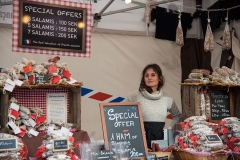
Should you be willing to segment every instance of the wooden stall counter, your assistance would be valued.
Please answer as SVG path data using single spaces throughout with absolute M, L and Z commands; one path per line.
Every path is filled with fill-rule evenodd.
M 39 146 L 40 147 L 42 143 L 43 138 L 42 140 L 42 137 L 47 134 L 41 133 L 37 136 L 38 137 L 32 136 L 30 139 L 26 134 L 22 139 L 23 141 L 26 145 L 28 149 L 28 158 L 30 157 L 34 157 L 34 155 L 36 152 Z M 90 139 L 88 133 L 85 131 L 82 130 L 78 132 L 74 132 L 73 134 L 74 140 L 75 138 L 74 143 L 81 142 L 86 142 L 86 143 L 90 142 Z

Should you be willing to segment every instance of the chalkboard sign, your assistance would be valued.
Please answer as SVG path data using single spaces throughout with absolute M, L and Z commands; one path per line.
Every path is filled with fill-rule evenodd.
M 144 128 L 142 118 L 142 114 L 140 106 L 141 105 L 137 102 L 124 102 L 120 103 L 100 103 L 101 118 L 102 122 L 104 139 L 106 144 L 106 149 L 110 149 L 113 144 L 118 144 L 120 143 L 125 144 L 128 152 L 128 157 L 131 158 L 145 159 L 146 157 L 147 149 Z M 108 144 L 112 144 L 109 147 Z
M 53 139 L 53 151 L 64 151 L 69 150 L 68 139 Z
M 206 138 L 208 142 L 222 142 L 222 141 L 218 135 L 216 134 L 213 134 L 209 135 L 205 135 Z
M 146 156 L 147 160 L 157 160 L 157 158 L 156 154 L 147 154 Z
M 227 90 L 220 90 L 210 89 L 209 93 L 210 97 L 210 101 L 211 111 L 210 121 L 217 122 L 224 118 L 228 117 L 233 116 L 233 109 L 231 103 L 231 95 L 229 91 Z
M 15 138 L 10 138 L 6 139 L 0 139 L 0 151 L 12 150 L 16 150 L 17 148 L 17 139 Z
M 85 53 L 86 37 L 86 9 L 66 6 L 57 5 L 41 3 L 37 2 L 31 2 L 23 0 L 20 0 L 19 11 L 19 47 L 34 48 L 40 49 L 55 50 L 67 51 L 74 52 L 78 52 Z
M 35 83 L 38 84 L 42 84 L 49 83 L 49 76 L 47 75 L 39 74 L 35 73 Z
M 158 157 L 157 160 L 168 160 L 168 156 L 163 156 L 165 157 Z

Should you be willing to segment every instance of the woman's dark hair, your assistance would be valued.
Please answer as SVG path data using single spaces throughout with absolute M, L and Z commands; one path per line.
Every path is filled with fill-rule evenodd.
M 147 70 L 151 68 L 153 69 L 153 71 L 157 73 L 159 80 L 158 86 L 157 89 L 158 91 L 163 87 L 164 83 L 164 76 L 163 78 L 161 67 L 160 69 L 159 65 L 155 64 L 150 64 L 146 66 L 142 72 L 142 76 L 140 84 L 139 91 L 145 90 L 144 89 L 150 93 L 151 93 L 154 91 L 150 88 L 152 87 L 149 87 L 145 84 L 144 77 Z

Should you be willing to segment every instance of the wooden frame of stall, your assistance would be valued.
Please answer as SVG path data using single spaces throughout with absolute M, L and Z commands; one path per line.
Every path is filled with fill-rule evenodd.
M 225 90 L 229 90 L 230 102 L 230 106 L 231 116 L 237 117 L 240 118 L 240 86 L 233 86 L 211 85 L 199 84 L 181 83 L 181 91 L 182 111 L 182 121 L 192 116 L 198 116 L 195 112 L 195 106 L 199 106 L 200 104 L 199 105 L 200 102 L 198 96 L 198 92 L 202 87 L 206 87 L 207 85 L 210 89 L 212 88 Z M 217 121 L 213 121 L 210 119 L 211 122 L 219 122 Z
M 77 82 L 77 83 L 69 85 L 46 85 L 42 84 L 34 85 L 24 85 L 20 87 L 16 87 L 19 88 L 40 89 L 44 89 L 55 88 L 55 89 L 60 88 L 68 88 L 70 92 L 69 97 L 69 107 L 68 121 L 66 122 L 71 123 L 73 123 L 73 126 L 76 127 L 76 130 L 81 130 L 81 86 L 84 84 L 81 82 Z M 6 126 L 6 125 L 8 122 L 8 117 L 9 103 L 10 93 L 7 91 L 6 90 L 4 95 L 3 91 L 3 88 L 0 88 L 0 133 L 9 133 L 10 131 Z

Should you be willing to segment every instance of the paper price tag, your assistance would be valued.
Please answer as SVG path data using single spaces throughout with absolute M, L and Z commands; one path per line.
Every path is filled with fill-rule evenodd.
M 18 105 L 15 103 L 11 103 L 10 108 L 15 109 L 13 110 L 19 111 L 19 105 Z
M 7 83 L 5 83 L 4 89 L 10 92 L 12 92 L 14 88 L 15 87 Z
M 16 127 L 17 127 L 15 123 L 12 121 L 10 121 L 7 123 L 14 131 Z
M 18 127 L 17 126 L 14 130 L 14 133 L 17 134 L 21 133 L 21 129 Z
M 15 82 L 10 79 L 7 79 L 6 82 L 7 83 L 13 86 L 15 86 Z
M 38 136 L 39 132 L 36 131 L 32 129 L 30 129 L 29 133 L 35 136 Z
M 17 86 L 21 86 L 23 83 L 24 82 L 16 79 L 14 81 Z
M 28 122 L 29 122 L 32 127 L 35 127 L 36 123 L 33 119 L 29 118 Z

